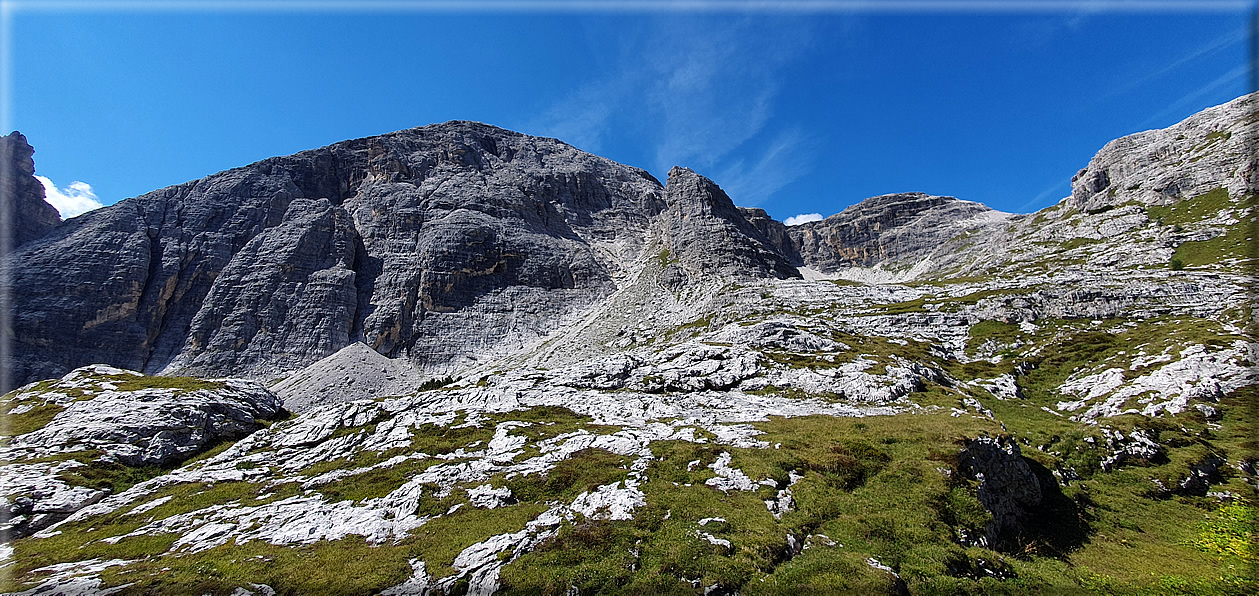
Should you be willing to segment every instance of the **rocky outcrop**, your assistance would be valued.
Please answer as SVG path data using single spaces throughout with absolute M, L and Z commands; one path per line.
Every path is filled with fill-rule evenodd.
M 180 461 L 220 441 L 241 437 L 263 427 L 259 421 L 274 417 L 282 411 L 280 401 L 258 383 L 241 380 L 204 381 L 185 378 L 146 377 L 134 372 L 98 365 L 76 369 L 56 383 L 40 384 L 19 390 L 11 399 L 32 408 L 52 403 L 61 409 L 44 427 L 12 438 L 5 450 L 19 460 L 24 455 L 44 457 L 66 452 L 99 450 L 118 462 L 132 466 L 165 465 Z
M 32 384 L 5 396 L 3 404 L 8 416 L 51 416 L 41 427 L 7 439 L 0 448 L 0 482 L 7 497 L 0 500 L 0 534 L 19 537 L 41 530 L 104 498 L 110 491 L 90 480 L 92 472 L 126 467 L 170 467 L 220 443 L 242 437 L 262 427 L 262 422 L 284 413 L 278 399 L 257 383 L 233 379 L 210 381 L 186 378 L 147 377 L 134 372 L 97 365 L 77 369 L 59 380 Z
M 990 209 L 982 204 L 920 193 L 901 193 L 870 198 L 822 220 L 795 226 L 787 229 L 793 244 L 805 266 L 827 273 L 855 267 L 869 268 L 878 265 L 909 268 L 939 253 L 948 254 L 946 248 L 949 241 L 963 234 L 976 233 L 1003 224 L 1008 215 Z
M 582 308 L 611 290 L 627 264 L 640 256 L 651 217 L 664 209 L 663 189 L 648 173 L 579 151 L 558 141 L 526 136 L 471 122 L 454 122 L 353 141 L 261 162 L 134 198 L 72 220 L 41 243 L 16 253 L 12 287 L 16 344 L 15 377 L 20 381 L 57 376 L 76 366 L 103 360 L 125 368 L 152 372 L 181 369 L 207 374 L 235 373 L 266 377 L 309 364 L 359 339 L 388 356 L 405 356 L 424 365 L 437 365 L 500 349 L 514 349 L 550 330 L 565 312 Z
M 13 247 L 20 246 L 43 236 L 62 221 L 58 211 L 45 200 L 45 191 L 42 184 L 34 177 L 33 149 L 23 134 L 15 131 L 6 136 L 0 136 L 0 193 L 4 193 L 0 199 L 10 212 L 10 227 Z
M 964 475 L 980 483 L 977 492 L 978 499 L 992 517 L 986 526 L 984 538 L 987 546 L 996 550 L 1013 550 L 1019 547 L 1018 541 L 1024 530 L 1024 523 L 1034 512 L 1044 499 L 1039 479 L 1022 456 L 1017 443 L 1008 438 L 980 437 L 967 441 L 959 459 L 959 468 Z
M 775 247 L 773 242 L 744 216 L 727 195 L 712 181 L 686 168 L 675 167 L 670 171 L 666 187 L 667 208 L 657 221 L 660 239 L 668 253 L 661 256 L 666 263 L 665 279 L 674 282 L 682 280 L 776 277 L 781 278 L 799 277 L 799 273 Z
M 1088 165 L 1073 177 L 1070 204 L 1081 211 L 1098 211 L 1131 201 L 1152 205 L 1161 205 L 1204 194 L 1222 186 L 1234 197 L 1255 193 L 1259 186 L 1259 167 L 1253 157 L 1259 126 L 1259 94 L 1252 93 L 1222 105 L 1204 110 L 1169 128 L 1138 133 L 1111 141 L 1094 156 Z

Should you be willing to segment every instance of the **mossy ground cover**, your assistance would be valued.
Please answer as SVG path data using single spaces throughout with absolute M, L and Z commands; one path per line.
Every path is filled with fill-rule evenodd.
M 501 474 L 490 481 L 492 485 L 509 487 L 514 498 L 521 502 L 544 503 L 568 503 L 581 493 L 593 490 L 599 486 L 623 480 L 627 477 L 631 459 L 602 449 L 590 448 L 579 451 L 560 461 L 551 469 L 541 474 L 516 475 L 509 478 Z
M 1149 218 L 1164 225 L 1190 225 L 1218 215 L 1225 209 L 1235 206 L 1226 189 L 1219 187 L 1208 192 L 1189 199 L 1179 201 L 1166 205 L 1145 207 Z
M 59 413 L 66 408 L 61 405 L 53 403 L 30 404 L 9 400 L 0 403 L 0 435 L 13 437 L 35 431 L 45 426 Z M 30 406 L 21 409 L 17 414 L 10 413 L 21 406 Z
M 581 520 L 562 529 L 557 537 L 508 566 L 502 576 L 507 593 L 561 594 L 575 585 L 585 593 L 695 593 L 691 581 L 751 594 L 846 593 L 890 591 L 894 578 L 866 563 L 869 556 L 896 570 L 912 594 L 999 593 L 1077 593 L 1088 588 L 1105 593 L 1166 593 L 1166 586 L 1196 587 L 1211 593 L 1232 593 L 1247 580 L 1194 545 L 1207 535 L 1220 544 L 1236 545 L 1247 530 L 1245 511 L 1223 509 L 1224 521 L 1205 527 L 1198 519 L 1206 510 L 1176 500 L 1149 500 L 1140 482 L 1123 473 L 1065 487 L 1019 553 L 1003 553 L 957 544 L 958 535 L 978 532 L 988 518 L 974 496 L 974 483 L 957 475 L 956 458 L 959 437 L 1002 432 L 995 422 L 979 418 L 925 414 L 883 418 L 843 419 L 820 417 L 775 420 L 757 425 L 768 432 L 762 438 L 780 446 L 768 449 L 740 449 L 682 442 L 663 442 L 652 446 L 656 456 L 643 487 L 648 503 L 631 522 Z M 797 508 L 777 521 L 760 501 L 772 497 L 776 488 L 726 494 L 703 483 L 714 475 L 708 467 L 722 451 L 731 451 L 735 465 L 755 480 L 768 478 L 783 482 L 792 470 L 804 477 L 792 488 Z M 800 540 L 811 535 L 810 548 L 792 557 L 787 553 L 788 535 Z M 730 542 L 729 549 L 705 541 L 699 531 Z M 699 521 L 716 516 L 725 520 L 700 526 Z
M 1026 593 L 1246 593 L 1254 587 L 1247 543 L 1254 531 L 1253 492 L 1236 476 L 1219 484 L 1244 499 L 1231 506 L 1207 497 L 1154 495 L 1151 478 L 1174 484 L 1181 469 L 1211 452 L 1235 459 L 1253 448 L 1245 404 L 1256 396 L 1243 392 L 1221 399 L 1222 420 L 1214 422 L 1192 415 L 1155 420 L 1130 415 L 1107 423 L 1124 432 L 1147 429 L 1169 450 L 1166 461 L 1131 463 L 1111 473 L 1097 467 L 1099 430 L 1044 411 L 1038 406 L 1055 398 L 1046 392 L 1024 400 L 997 400 L 981 391 L 932 383 L 905 399 L 929 407 L 896 416 L 775 418 L 756 424 L 769 448 L 738 448 L 716 444 L 666 440 L 652 444 L 653 459 L 641 482 L 647 503 L 628 521 L 577 519 L 562 526 L 557 536 L 509 564 L 502 572 L 503 594 L 563 594 L 573 585 L 588 593 L 695 594 L 696 588 L 717 585 L 746 594 L 884 593 L 895 589 L 897 579 L 867 562 L 870 557 L 893 569 L 911 594 Z M 570 502 L 579 492 L 626 479 L 631 458 L 588 448 L 545 473 L 491 479 L 491 485 L 511 487 L 516 504 L 489 510 L 470 507 L 461 487 L 444 499 L 422 498 L 420 515 L 444 514 L 399 541 L 372 546 L 356 536 L 309 545 L 280 546 L 257 542 L 224 545 L 201 552 L 169 551 L 175 535 L 128 538 L 111 545 L 99 539 L 128 533 L 148 521 L 233 501 L 247 506 L 303 493 L 296 483 L 275 488 L 249 482 L 168 486 L 147 499 L 171 495 L 172 501 L 137 516 L 125 510 L 83 521 L 54 538 L 17 540 L 16 579 L 0 589 L 25 589 L 40 578 L 30 570 L 52 562 L 120 558 L 136 562 L 101 573 L 106 585 L 132 584 L 122 594 L 229 593 L 238 586 L 264 582 L 284 594 L 369 594 L 399 583 L 410 574 L 409 560 L 424 560 L 431 575 L 450 576 L 458 552 L 493 535 L 518 531 L 552 504 Z M 956 467 L 963 437 L 1009 434 L 1019 441 L 1030 464 L 1045 471 L 1071 466 L 1087 472 L 1083 480 L 1068 483 L 1046 503 L 1043 519 L 1033 520 L 1017 552 L 1001 553 L 961 542 L 980 533 L 989 518 L 974 494 L 978 483 L 964 479 Z M 1039 378 L 1041 390 L 1079 371 L 1131 356 L 1138 345 L 1149 355 L 1186 340 L 1228 345 L 1234 336 L 1196 321 L 1167 319 L 1097 330 L 1084 321 L 1047 324 L 1027 339 L 1029 346 L 1067 337 L 1074 345 L 1043 356 L 1022 380 Z M 477 426 L 431 425 L 413 430 L 413 452 L 446 453 L 486 442 L 500 423 L 529 422 L 512 430 L 534 442 L 579 430 L 614 432 L 562 407 L 489 414 Z M 361 500 L 387 494 L 433 461 L 423 458 L 315 488 L 327 498 Z M 722 451 L 754 481 L 769 479 L 774 485 L 726 493 L 704 484 Z M 796 508 L 776 520 L 765 505 L 794 472 L 802 478 L 792 488 Z M 963 397 L 981 400 L 996 416 L 949 415 Z M 905 357 L 928 358 L 929 345 L 888 343 L 883 347 Z M 979 337 L 1010 337 L 1014 328 L 990 325 L 974 332 Z M 789 543 L 808 539 L 808 550 L 792 553 Z M 701 532 L 730 543 L 729 547 L 709 542 Z
M 1171 261 L 1171 267 L 1178 270 L 1187 267 L 1201 267 L 1216 266 L 1234 259 L 1254 259 L 1259 257 L 1256 251 L 1256 243 L 1249 239 L 1253 233 L 1253 225 L 1243 221 L 1227 227 L 1222 234 L 1209 239 L 1184 242 L 1178 245 Z M 1253 214 L 1256 201 L 1256 195 L 1231 197 L 1226 189 L 1219 187 L 1204 194 L 1167 205 L 1146 207 L 1148 218 L 1163 225 L 1190 226 L 1230 210 Z
M 691 582 L 754 594 L 886 592 L 895 579 L 865 562 L 872 556 L 903 571 L 907 562 L 970 560 L 965 549 L 953 546 L 953 523 L 975 529 L 987 519 L 973 496 L 936 468 L 952 469 L 958 442 L 963 434 L 1000 430 L 992 422 L 975 419 L 959 421 L 941 413 L 890 418 L 855 419 L 820 416 L 789 419 L 778 418 L 756 425 L 767 433 L 760 438 L 778 446 L 760 450 L 669 440 L 652 445 L 655 460 L 645 474 L 646 507 L 638 511 L 633 522 L 582 521 L 564 528 L 554 540 L 508 566 L 502 576 L 509 593 L 561 593 L 575 585 L 585 593 L 695 593 Z M 756 480 L 772 479 L 775 484 L 752 491 L 722 492 L 704 483 L 715 475 L 709 467 L 723 451 L 733 454 L 732 464 Z M 793 472 L 804 476 L 793 488 L 797 509 L 776 520 L 762 501 L 774 498 Z M 792 556 L 788 535 L 801 542 L 810 534 L 830 536 L 833 546 L 816 536 L 809 549 Z M 706 541 L 700 531 L 731 543 L 729 549 Z M 999 560 L 1001 555 L 976 548 L 977 555 Z M 974 587 L 973 581 L 959 579 L 960 585 Z M 700 525 L 707 517 L 724 519 Z
M 333 502 L 348 500 L 359 504 L 364 500 L 383 497 L 406 484 L 416 474 L 442 461 L 438 460 L 426 459 L 409 459 L 391 466 L 376 468 L 344 477 L 329 483 L 313 486 L 314 490 L 323 495 L 326 500 Z

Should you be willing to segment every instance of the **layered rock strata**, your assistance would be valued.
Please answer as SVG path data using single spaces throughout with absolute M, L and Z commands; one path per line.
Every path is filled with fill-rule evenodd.
M 41 237 L 61 222 L 58 210 L 45 200 L 45 191 L 43 185 L 34 176 L 33 148 L 20 132 L 15 131 L 0 138 L 0 198 L 8 211 L 12 247 L 20 246 Z

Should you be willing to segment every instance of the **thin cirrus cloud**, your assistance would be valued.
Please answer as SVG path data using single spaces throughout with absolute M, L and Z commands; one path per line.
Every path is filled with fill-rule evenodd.
M 810 161 L 804 156 L 813 155 L 814 139 L 795 129 L 789 129 L 778 134 L 765 146 L 760 148 L 753 162 L 738 158 L 718 172 L 719 181 L 728 194 L 747 206 L 759 205 L 790 182 L 809 173 L 812 167 Z
M 633 142 L 648 149 L 644 157 L 659 175 L 675 165 L 687 166 L 713 178 L 741 205 L 757 205 L 789 183 L 807 174 L 811 168 L 807 156 L 811 138 L 794 128 L 768 135 L 767 126 L 775 115 L 775 100 L 782 86 L 782 71 L 808 49 L 808 28 L 793 22 L 792 35 L 767 34 L 764 23 L 745 19 L 718 27 L 694 28 L 685 19 L 657 24 L 650 33 L 623 47 L 612 73 L 592 80 L 551 104 L 532 128 L 591 152 L 607 151 L 610 139 L 639 135 Z M 776 43 L 756 43 L 758 39 L 776 39 Z
M 57 209 L 63 219 L 68 219 L 105 206 L 99 200 L 89 184 L 79 181 L 74 181 L 64 188 L 59 188 L 49 178 L 42 176 L 35 176 L 45 189 L 45 200 Z

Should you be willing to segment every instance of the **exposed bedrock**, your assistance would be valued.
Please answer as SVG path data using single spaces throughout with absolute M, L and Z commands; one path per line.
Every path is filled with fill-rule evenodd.
M 850 267 L 872 267 L 879 264 L 905 262 L 912 264 L 935 255 L 945 243 L 961 234 L 1001 224 L 1007 216 L 978 203 L 920 193 L 901 193 L 870 198 L 822 220 L 786 228 L 803 265 L 825 272 L 831 272 Z
M 15 131 L 8 135 L 0 136 L 0 194 L 10 210 L 12 246 L 20 246 L 44 236 L 61 222 L 59 211 L 45 200 L 45 191 L 42 185 L 34 176 L 33 148 L 20 132 Z

